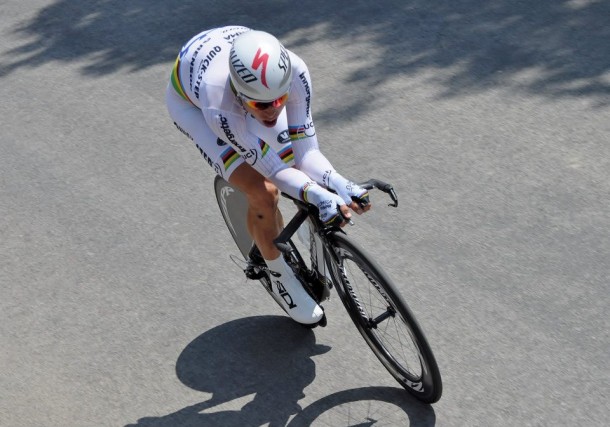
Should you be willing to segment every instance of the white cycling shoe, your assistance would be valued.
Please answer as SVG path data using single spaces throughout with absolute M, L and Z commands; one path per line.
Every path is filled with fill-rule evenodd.
M 271 271 L 270 277 L 272 285 L 272 289 L 278 298 L 275 298 L 289 315 L 294 320 L 299 323 L 309 325 L 318 323 L 324 317 L 324 311 L 308 294 L 285 261 L 281 257 L 277 260 L 270 261 L 266 260 L 266 262 Z

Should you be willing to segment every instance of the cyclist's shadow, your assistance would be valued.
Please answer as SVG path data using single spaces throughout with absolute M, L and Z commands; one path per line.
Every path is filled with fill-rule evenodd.
M 330 347 L 316 344 L 313 331 L 299 326 L 287 317 L 271 316 L 262 316 L 235 320 L 209 330 L 191 342 L 179 356 L 176 367 L 177 376 L 184 384 L 193 389 L 214 394 L 211 399 L 185 408 L 166 416 L 142 418 L 132 427 L 219 426 L 260 426 L 268 423 L 272 426 L 285 426 L 289 418 L 301 410 L 297 402 L 304 397 L 303 389 L 315 379 L 315 365 L 311 357 L 329 351 Z M 215 411 L 213 407 L 254 394 L 253 399 L 240 409 Z

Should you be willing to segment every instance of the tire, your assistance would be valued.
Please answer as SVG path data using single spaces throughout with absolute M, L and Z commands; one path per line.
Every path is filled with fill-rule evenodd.
M 389 278 L 366 253 L 338 230 L 328 237 L 334 244 L 334 255 L 329 256 L 331 273 L 337 286 L 337 291 L 353 322 L 371 349 L 384 366 L 401 385 L 419 400 L 428 403 L 434 403 L 440 399 L 442 392 L 442 383 L 438 366 L 428 343 L 421 329 L 407 305 Z

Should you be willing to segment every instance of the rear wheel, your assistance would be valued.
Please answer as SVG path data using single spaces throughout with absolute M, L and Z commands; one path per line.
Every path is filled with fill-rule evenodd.
M 442 383 L 440 373 L 435 358 L 421 329 L 407 305 L 389 278 L 364 251 L 352 242 L 342 232 L 336 232 L 328 238 L 334 242 L 335 254 L 330 256 L 330 268 L 340 297 L 355 325 L 369 346 L 384 366 L 400 384 L 418 399 L 427 403 L 434 403 L 440 399 L 442 392 Z
M 248 232 L 247 227 L 247 213 L 248 205 L 246 197 L 241 191 L 219 176 L 216 176 L 214 183 L 215 192 L 220 210 L 228 229 L 244 258 L 248 263 L 245 272 L 247 277 L 253 280 L 258 279 L 267 291 L 281 307 L 276 295 L 272 290 L 271 282 L 264 268 L 264 261 Z
M 280 307 L 286 312 L 279 295 L 273 291 L 270 277 L 263 258 L 247 230 L 247 213 L 248 205 L 246 197 L 241 191 L 219 176 L 216 176 L 214 183 L 215 192 L 221 213 L 234 240 L 247 263 L 245 273 L 248 278 L 254 280 L 259 280 L 265 289 Z M 308 270 L 299 252 L 290 239 L 288 243 L 292 246 L 293 266 L 298 276 Z M 300 277 L 301 282 L 308 293 L 318 302 L 320 301 L 310 283 Z M 302 325 L 309 328 L 319 326 L 326 326 L 326 317 L 324 316 L 319 322 L 312 325 Z
M 247 217 L 248 203 L 245 194 L 225 180 L 221 177 L 217 175 L 214 182 L 214 187 L 217 200 L 221 213 L 230 232 L 233 238 L 244 258 L 246 260 L 253 245 L 253 241 L 249 234 L 247 227 Z

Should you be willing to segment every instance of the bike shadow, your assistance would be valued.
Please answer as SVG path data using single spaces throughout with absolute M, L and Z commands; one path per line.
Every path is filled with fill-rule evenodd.
M 383 425 L 407 425 L 411 427 L 433 427 L 436 423 L 436 418 L 434 410 L 431 405 L 421 403 L 412 397 L 402 388 L 384 387 L 378 386 L 344 390 L 334 393 L 316 401 L 306 407 L 291 420 L 287 427 L 303 427 L 315 425 L 348 425 L 352 427 L 364 427 L 373 426 L 379 423 Z
M 183 384 L 195 390 L 212 394 L 211 398 L 160 417 L 146 417 L 124 427 L 155 427 L 236 426 L 243 427 L 267 425 L 274 426 L 301 426 L 310 425 L 323 414 L 336 410 L 340 411 L 351 402 L 370 408 L 371 404 L 382 402 L 392 405 L 391 412 L 396 412 L 398 408 L 408 415 L 411 426 L 430 427 L 436 423 L 432 406 L 420 404 L 401 389 L 388 387 L 369 387 L 343 391 L 326 396 L 303 409 L 298 403 L 304 396 L 304 389 L 314 380 L 316 373 L 313 357 L 327 352 L 332 348 L 317 343 L 313 330 L 301 327 L 285 316 L 257 316 L 232 321 L 209 330 L 190 342 L 179 356 L 176 365 L 176 374 Z M 377 409 L 366 417 L 367 422 L 358 425 L 371 425 L 372 420 L 385 420 L 384 411 Z
M 137 423 L 127 425 L 133 427 L 220 426 L 285 426 L 291 416 L 301 411 L 298 401 L 304 397 L 304 389 L 315 379 L 315 364 L 311 357 L 328 352 L 331 347 L 316 344 L 314 332 L 296 324 L 285 316 L 259 316 L 235 320 L 209 330 L 192 341 L 181 353 L 176 363 L 176 373 L 181 382 L 192 389 L 213 394 L 210 399 L 161 417 L 148 417 L 140 419 Z M 236 399 L 250 400 L 241 409 Z M 231 409 L 219 409 L 220 404 Z

